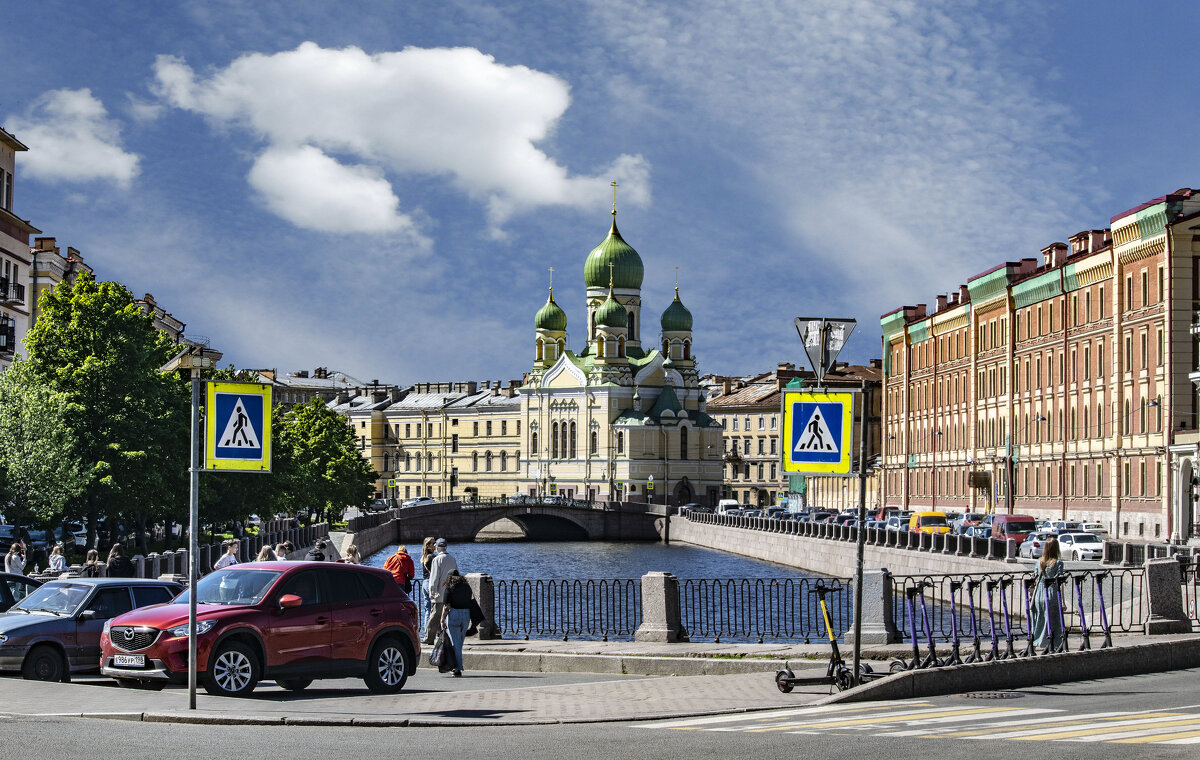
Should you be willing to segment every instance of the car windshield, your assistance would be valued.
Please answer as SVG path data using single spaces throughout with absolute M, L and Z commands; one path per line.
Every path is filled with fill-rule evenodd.
M 47 612 L 62 615 L 73 615 L 83 603 L 93 586 L 89 584 L 62 582 L 50 582 L 36 589 L 14 606 L 11 610 L 23 610 L 29 612 Z
M 1011 521 L 1006 524 L 1005 529 L 1008 534 L 1016 534 L 1033 532 L 1035 529 L 1035 524 L 1031 521 L 1026 522 L 1022 521 Z
M 197 581 L 197 603 L 241 606 L 257 604 L 283 572 L 278 571 L 255 569 L 243 569 L 232 567 L 213 572 Z M 185 604 L 190 602 L 188 590 L 175 599 L 175 603 Z
M 1088 533 L 1083 533 L 1081 534 L 1073 534 L 1074 543 L 1079 544 L 1097 544 L 1101 543 L 1100 539 L 1096 536 Z
M 944 526 L 947 524 L 944 516 L 940 515 L 932 515 L 928 516 L 923 516 L 918 518 L 920 526 Z

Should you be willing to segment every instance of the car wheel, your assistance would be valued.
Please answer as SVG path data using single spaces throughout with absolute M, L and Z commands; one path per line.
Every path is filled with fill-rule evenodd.
M 65 661 L 61 653 L 53 647 L 48 645 L 42 645 L 33 648 L 25 660 L 22 667 L 22 676 L 27 680 L 66 682 L 69 678 Z
M 1075 562 L 1080 560 L 1080 555 L 1078 551 L 1074 551 L 1072 554 L 1072 558 Z
M 311 684 L 313 679 L 307 679 L 300 678 L 296 679 L 276 679 L 276 683 L 282 688 L 289 691 L 298 692 L 303 690 Z
M 221 646 L 210 659 L 208 668 L 203 675 L 203 684 L 206 691 L 210 694 L 218 696 L 243 696 L 249 694 L 258 683 L 261 672 L 257 657 L 249 647 L 239 642 L 230 642 Z
M 402 689 L 412 668 L 413 657 L 408 647 L 395 637 L 387 637 L 376 643 L 368 658 L 364 680 L 369 690 L 378 693 L 396 693 Z

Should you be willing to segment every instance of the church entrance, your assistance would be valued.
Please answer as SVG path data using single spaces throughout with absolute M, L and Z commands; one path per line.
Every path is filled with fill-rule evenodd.
M 687 478 L 685 476 L 676 486 L 674 490 L 674 497 L 677 506 L 694 502 L 694 492 Z

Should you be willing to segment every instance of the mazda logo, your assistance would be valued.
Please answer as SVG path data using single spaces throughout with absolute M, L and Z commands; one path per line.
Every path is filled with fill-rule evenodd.
M 127 642 L 133 640 L 135 635 L 135 631 L 131 628 L 126 628 L 123 634 L 124 638 Z

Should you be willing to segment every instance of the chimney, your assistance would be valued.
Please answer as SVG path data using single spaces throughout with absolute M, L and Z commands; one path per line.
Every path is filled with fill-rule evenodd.
M 948 300 L 946 295 L 938 295 L 937 298 L 937 305 L 935 313 L 940 312 L 946 309 Z
M 523 386 L 523 380 L 519 379 L 509 380 L 509 385 L 515 389 Z
M 795 364 L 788 362 L 781 362 L 777 364 L 777 371 L 780 372 L 793 371 L 795 368 Z
M 472 395 L 478 393 L 478 383 L 475 381 L 470 381 L 466 383 L 466 395 Z
M 45 251 L 58 253 L 58 249 L 56 245 L 56 237 L 39 237 L 35 239 L 35 249 L 39 251 Z
M 732 390 L 732 381 L 729 377 L 722 380 L 722 395 L 729 396 Z
M 307 370 L 300 370 L 295 373 L 295 377 L 300 378 L 308 378 L 309 374 Z
M 958 297 L 959 304 L 968 302 L 969 296 L 969 289 L 967 285 L 960 285 Z
M 389 401 L 393 403 L 399 402 L 403 397 L 403 392 L 398 388 L 393 388 L 388 391 L 387 396 Z
M 1066 244 L 1059 242 L 1055 242 L 1042 249 L 1043 263 L 1050 268 L 1054 268 L 1060 265 L 1066 257 L 1068 249 Z
M 349 402 L 350 398 L 348 394 L 343 392 L 339 392 L 335 397 L 335 404 L 340 405 L 345 404 Z
M 1094 230 L 1090 231 L 1090 251 L 1097 251 L 1102 249 L 1111 245 L 1111 229 L 1105 229 L 1101 230 Z
M 882 370 L 882 359 L 878 358 L 872 358 L 870 361 L 869 366 L 874 369 Z

